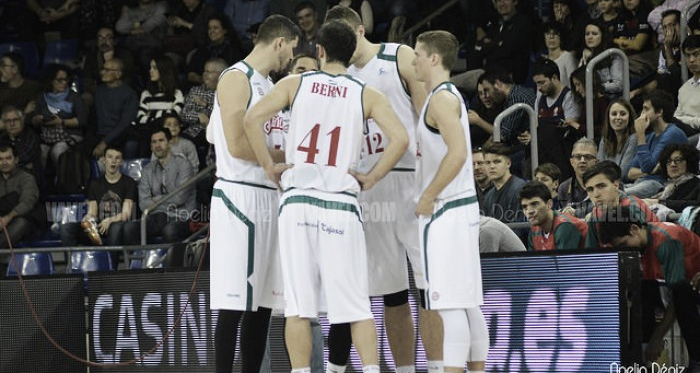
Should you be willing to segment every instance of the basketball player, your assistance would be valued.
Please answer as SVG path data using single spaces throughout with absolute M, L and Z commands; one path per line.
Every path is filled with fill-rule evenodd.
M 358 42 L 347 73 L 358 78 L 387 96 L 409 135 L 409 148 L 396 166 L 375 188 L 359 195 L 365 212 L 369 212 L 378 207 L 388 206 L 396 213 L 392 216 L 369 214 L 365 225 L 368 253 L 370 296 L 383 296 L 387 336 L 398 373 L 414 373 L 415 337 L 413 320 L 408 299 L 408 271 L 406 257 L 408 253 L 413 265 L 414 278 L 418 287 L 423 288 L 417 230 L 417 220 L 414 214 L 413 190 L 415 165 L 415 127 L 427 93 L 424 85 L 416 80 L 412 64 L 413 50 L 408 46 L 395 43 L 374 44 L 365 39 L 363 23 L 359 15 L 349 7 L 336 6 L 327 12 L 326 21 L 339 20 L 348 24 L 355 30 Z M 348 325 L 332 325 L 329 335 L 329 356 L 328 373 L 343 373 L 350 351 L 350 333 Z M 441 341 L 439 316 L 433 313 L 432 322 L 429 313 L 421 312 L 421 331 L 429 362 L 429 369 L 441 370 L 439 347 Z M 373 167 L 387 144 L 385 136 L 373 121 L 368 120 L 368 132 L 365 136 L 360 171 L 366 171 Z
M 488 350 L 489 337 L 485 319 L 479 307 L 483 302 L 483 295 L 479 251 L 479 211 L 472 169 L 471 146 L 468 134 L 468 114 L 461 95 L 453 84 L 449 82 L 451 68 L 457 58 L 458 40 L 447 31 L 428 31 L 418 36 L 413 62 L 418 80 L 424 82 L 431 92 L 422 111 L 416 132 L 418 159 L 417 163 L 416 182 L 419 191 L 416 213 L 419 217 L 419 235 L 426 283 L 425 296 L 426 308 L 439 311 L 444 326 L 443 359 L 445 372 L 464 372 L 465 362 L 469 361 L 469 373 L 483 373 Z
M 273 181 L 280 182 L 284 192 L 280 200 L 279 217 L 280 244 L 285 290 L 286 341 L 293 373 L 310 372 L 311 338 L 309 319 L 318 316 L 323 298 L 327 304 L 327 316 L 331 324 L 350 322 L 353 340 L 362 360 L 364 372 L 379 372 L 376 333 L 369 302 L 365 240 L 357 195 L 361 189 L 369 189 L 399 161 L 408 144 L 408 137 L 385 95 L 346 75 L 348 65 L 356 44 L 356 34 L 346 23 L 330 22 L 322 26 L 317 35 L 317 50 L 321 63 L 321 71 L 289 76 L 278 83 L 273 90 L 247 113 L 244 121 L 247 136 L 259 162 Z M 287 140 L 286 159 L 290 165 L 276 164 L 265 146 L 262 123 L 281 109 L 291 105 L 291 118 Z M 366 174 L 356 172 L 363 140 L 364 122 L 369 117 L 373 117 L 390 141 L 383 155 L 372 170 Z
M 270 91 L 273 85 L 268 76 L 271 71 L 282 71 L 287 67 L 298 40 L 298 29 L 292 21 L 282 16 L 273 15 L 267 18 L 260 27 L 255 47 L 247 57 L 223 72 L 219 81 L 210 123 L 207 127 L 207 140 L 215 146 L 218 178 L 214 186 L 211 207 L 211 308 L 219 310 L 215 336 L 216 373 L 228 373 L 232 371 L 238 324 L 242 317 L 241 334 L 242 372 L 259 372 L 265 348 L 271 308 L 283 308 L 283 289 L 278 247 L 276 210 L 279 202 L 276 185 L 266 178 L 264 171 L 256 162 L 255 156 L 245 137 L 242 118 L 249 107 Z M 283 151 L 278 150 L 273 153 L 278 160 L 284 159 Z M 262 145 L 274 148 L 282 145 L 269 141 Z M 267 123 L 269 128 L 281 120 L 273 118 Z

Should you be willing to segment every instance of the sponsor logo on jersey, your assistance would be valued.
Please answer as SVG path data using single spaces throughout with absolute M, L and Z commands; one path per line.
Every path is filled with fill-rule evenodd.
M 269 135 L 271 133 L 276 130 L 281 131 L 287 133 L 289 128 L 289 123 L 281 116 L 277 115 L 264 123 L 264 129 L 265 133 Z

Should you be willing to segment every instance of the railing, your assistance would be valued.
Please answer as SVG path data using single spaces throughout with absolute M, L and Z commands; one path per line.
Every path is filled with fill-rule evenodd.
M 435 18 L 459 2 L 461 0 L 451 0 L 441 6 L 441 7 L 434 11 L 421 21 L 411 27 L 400 35 L 400 40 L 405 40 L 415 32 L 421 28 Z
M 530 123 L 530 128 L 529 128 L 531 136 L 530 148 L 531 156 L 531 165 L 533 176 L 538 164 L 538 156 L 537 133 L 538 119 L 537 114 L 532 107 L 523 103 L 516 103 L 503 111 L 495 118 L 494 125 L 493 138 L 494 142 L 499 142 L 501 139 L 500 129 L 501 123 L 505 117 L 519 110 L 524 110 L 528 114 Z
M 689 0 L 684 6 L 681 12 L 680 29 L 680 41 L 681 45 L 688 35 L 687 34 L 687 26 L 688 16 L 691 8 L 700 4 L 700 0 Z M 681 50 L 681 74 L 682 82 L 686 82 L 689 78 L 687 68 L 687 63 L 685 55 Z
M 623 86 L 623 97 L 629 101 L 630 95 L 629 62 L 627 57 L 622 50 L 615 48 L 611 48 L 604 51 L 594 58 L 587 64 L 585 73 L 586 113 L 586 123 L 587 137 L 592 140 L 594 139 L 594 112 L 593 101 L 595 93 L 593 91 L 593 74 L 595 71 L 595 65 L 599 63 L 600 61 L 613 55 L 619 56 L 623 62 L 623 74 L 622 78 Z
M 215 164 L 211 164 L 171 192 L 145 209 L 142 214 L 140 225 L 141 239 L 141 244 L 146 246 L 147 238 L 147 224 L 146 224 L 148 215 L 157 207 L 163 203 L 171 199 L 172 197 L 190 187 L 200 180 L 207 176 L 216 168 Z

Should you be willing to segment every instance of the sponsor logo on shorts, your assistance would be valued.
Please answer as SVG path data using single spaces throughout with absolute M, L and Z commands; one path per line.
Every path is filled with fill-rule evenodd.
M 337 228 L 325 223 L 313 222 L 297 222 L 297 227 L 305 227 L 315 229 L 325 233 L 330 234 L 344 235 L 344 229 Z
M 432 292 L 431 295 L 431 300 L 435 301 L 439 300 L 440 296 L 441 295 L 437 292 Z

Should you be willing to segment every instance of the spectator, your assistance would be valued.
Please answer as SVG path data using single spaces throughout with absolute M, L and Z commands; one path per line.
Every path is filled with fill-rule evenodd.
M 606 26 L 596 21 L 591 21 L 586 24 L 584 39 L 585 48 L 583 50 L 579 66 L 585 66 L 594 58 L 607 49 L 613 47 L 609 32 Z M 596 75 L 600 78 L 605 94 L 609 97 L 614 97 L 620 95 L 623 90 L 623 84 L 622 80 L 623 70 L 623 66 L 622 59 L 618 56 L 614 55 L 598 62 L 595 68 Z
M 494 186 L 488 175 L 485 166 L 485 162 L 484 155 L 481 148 L 475 148 L 472 153 L 473 167 L 474 178 L 476 186 L 478 200 L 480 205 L 483 205 L 483 201 L 484 195 Z
M 521 188 L 519 195 L 521 205 L 526 217 L 531 225 L 531 231 L 528 236 L 528 250 L 535 251 L 571 249 L 580 249 L 584 248 L 587 226 L 585 222 L 565 213 L 561 213 L 553 209 L 553 203 L 550 189 L 542 183 L 537 181 L 530 181 Z
M 124 63 L 119 58 L 113 58 L 105 62 L 101 70 L 101 77 L 103 84 L 98 87 L 95 94 L 95 110 L 97 121 L 96 127 L 88 127 L 85 143 L 85 150 L 92 156 L 97 159 L 103 156 L 108 145 L 119 147 L 124 144 L 125 136 L 130 123 L 136 119 L 138 108 L 138 99 L 135 91 L 128 85 L 123 82 L 124 70 Z
M 196 84 L 200 84 L 204 81 L 200 72 L 204 70 L 205 65 L 207 61 L 213 58 L 219 58 L 224 60 L 228 66 L 244 57 L 241 47 L 227 18 L 222 15 L 214 15 L 208 19 L 208 38 L 206 44 L 197 48 L 187 65 L 187 79 L 189 83 Z
M 194 48 L 204 47 L 208 42 L 208 20 L 216 13 L 216 9 L 210 4 L 202 0 L 183 0 L 174 10 L 167 15 L 167 23 L 172 29 L 172 34 L 173 38 L 166 36 L 165 50 L 174 52 L 183 55 Z
M 558 67 L 554 62 L 548 59 L 540 59 L 533 66 L 533 78 L 538 90 L 535 106 L 538 117 L 538 126 L 537 130 L 539 161 L 546 163 L 555 163 L 562 173 L 562 178 L 569 178 L 572 173 L 570 166 L 565 160 L 573 148 L 573 143 L 583 135 L 583 127 L 578 122 L 580 116 L 578 107 L 570 90 L 559 80 L 560 74 Z
M 672 123 L 673 101 L 672 97 L 666 93 L 661 91 L 651 92 L 645 99 L 641 115 L 634 122 L 635 132 L 637 143 L 637 151 L 632 161 L 627 175 L 629 180 L 635 184 L 626 186 L 626 192 L 640 198 L 648 198 L 655 194 L 663 187 L 662 176 L 658 175 L 659 167 L 658 163 L 660 154 L 666 145 L 677 143 L 689 143 L 685 133 Z M 648 129 L 652 130 L 649 134 L 645 133 Z
M 120 59 L 124 65 L 123 73 L 123 77 L 128 84 L 130 81 L 130 73 L 133 72 L 133 55 L 131 51 L 118 45 L 113 29 L 108 27 L 101 27 L 97 32 L 97 36 L 96 47 L 90 49 L 86 52 L 84 57 L 85 61 L 82 73 L 83 81 L 83 99 L 87 107 L 90 107 L 94 101 L 94 96 L 98 86 L 101 81 L 101 71 L 106 61 L 116 58 Z
M 297 7 L 302 3 L 307 2 L 311 2 L 316 11 L 316 20 L 320 25 L 325 19 L 325 13 L 328 8 L 326 0 L 271 0 L 269 6 L 269 14 L 280 14 L 292 20 L 295 20 L 297 15 Z
M 366 36 L 371 35 L 374 29 L 374 13 L 370 1 L 366 0 L 328 0 L 328 9 L 329 9 L 337 5 L 348 7 L 354 10 L 361 17 Z
M 622 23 L 622 18 L 620 15 L 620 0 L 598 0 L 597 5 L 600 15 L 599 17 L 593 19 L 606 29 L 611 35 L 617 31 L 618 25 Z
M 601 140 L 599 144 L 597 157 L 599 161 L 609 160 L 619 165 L 622 170 L 622 176 L 628 173 L 630 164 L 637 150 L 637 143 L 632 118 L 636 117 L 635 111 L 627 100 L 621 98 L 615 100 L 608 106 L 606 118 Z
M 604 88 L 600 82 L 600 78 L 597 74 L 593 74 L 593 115 L 594 141 L 599 142 L 605 120 L 606 110 L 609 105 L 610 99 L 604 94 Z M 586 101 L 585 82 L 585 65 L 576 69 L 571 75 L 571 86 L 578 104 L 582 108 L 580 121 L 581 125 L 586 126 L 587 132 L 587 115 L 585 101 Z
M 148 64 L 152 59 L 161 49 L 166 31 L 167 25 L 166 19 L 167 5 L 166 1 L 146 0 L 139 0 L 135 7 L 124 7 L 121 15 L 115 26 L 116 31 L 125 37 L 125 46 L 137 54 L 139 66 L 143 72 L 148 70 Z
M 493 133 L 493 123 L 500 112 L 500 108 L 495 105 L 492 95 L 488 94 L 484 89 L 484 84 L 480 77 L 477 87 L 477 97 L 474 97 L 468 111 L 469 127 L 471 142 L 473 148 L 481 148 L 490 139 Z
M 314 55 L 302 54 L 296 54 L 292 60 L 289 65 L 289 74 L 299 74 L 310 71 L 318 71 L 319 67 L 319 61 Z
M 553 23 L 558 24 L 561 31 L 560 37 L 561 43 L 561 48 L 565 51 L 576 51 L 581 49 L 583 45 L 583 37 L 585 25 L 589 18 L 587 14 L 582 11 L 577 1 L 567 0 L 552 0 L 552 12 L 554 16 Z M 547 32 L 547 27 L 545 27 L 543 32 Z M 562 76 L 562 81 L 566 80 Z
M 39 224 L 45 222 L 45 208 L 39 201 L 39 190 L 35 178 L 17 166 L 19 159 L 11 145 L 7 144 L 0 144 L 0 172 L 2 176 L 0 183 L 0 228 L 5 228 L 13 246 L 23 240 L 30 238 Z M 0 248 L 10 247 L 6 237 L 3 233 L 0 238 Z
M 65 66 L 56 64 L 47 66 L 44 81 L 44 93 L 38 96 L 36 100 L 35 110 L 31 118 L 31 123 L 36 127 L 40 128 L 41 146 L 41 158 L 42 166 L 46 166 L 48 156 L 50 155 L 52 163 L 57 171 L 59 156 L 69 150 L 70 146 L 83 140 L 83 128 L 87 125 L 88 110 L 85 106 L 79 94 L 69 89 L 72 79 L 69 69 Z
M 219 59 L 211 59 L 205 63 L 202 75 L 203 80 L 203 84 L 191 88 L 185 99 L 181 117 L 182 121 L 185 126 L 182 136 L 190 140 L 197 146 L 208 146 L 205 129 L 208 124 L 214 101 L 216 87 L 220 76 L 223 70 L 228 66 L 225 60 Z M 201 157 L 199 163 L 203 163 Z
M 700 35 L 690 35 L 684 41 L 682 47 L 685 56 L 688 69 L 693 76 L 682 85 L 678 92 L 678 105 L 673 116 L 680 121 L 690 126 L 696 130 L 700 130 L 700 100 L 697 99 L 700 92 Z
M 601 242 L 599 241 L 600 233 L 599 233 L 606 207 L 629 207 L 631 212 L 628 216 L 632 217 L 641 222 L 658 222 L 659 220 L 652 210 L 639 198 L 628 194 L 620 190 L 621 170 L 615 163 L 608 161 L 604 161 L 595 165 L 585 172 L 583 176 L 584 185 L 588 194 L 589 198 L 595 206 L 587 218 L 588 225 L 588 229 L 585 248 L 597 248 L 601 247 Z
M 688 351 L 690 371 L 696 371 L 700 358 L 700 291 L 700 237 L 687 229 L 676 224 L 644 221 L 640 219 L 633 219 L 634 213 L 629 207 L 615 208 L 608 207 L 601 215 L 600 236 L 603 243 L 616 247 L 630 247 L 641 251 L 642 274 L 645 280 L 663 280 L 670 292 L 670 300 L 664 319 L 653 332 L 650 344 L 655 343 L 657 349 L 654 354 L 647 351 L 646 357 L 655 361 L 663 338 L 672 324 L 672 316 L 676 317 Z
M 123 229 L 125 222 L 131 220 L 134 213 L 134 203 L 137 197 L 136 184 L 133 179 L 122 174 L 120 170 L 123 163 L 123 156 L 121 150 L 112 146 L 108 146 L 105 152 L 105 175 L 95 180 L 91 180 L 87 190 L 88 210 L 82 221 L 95 220 L 99 234 L 103 237 L 103 243 L 107 246 L 117 246 L 123 244 Z M 81 223 L 71 222 L 60 225 L 61 242 L 63 246 L 94 245 L 83 231 Z M 112 252 L 112 261 L 115 266 L 118 258 L 118 252 Z
M 90 35 L 94 35 L 98 32 L 99 28 L 108 25 L 111 27 L 116 23 L 120 16 L 122 8 L 123 0 L 80 0 L 80 4 L 81 32 L 83 36 Z M 87 38 L 85 45 L 89 45 L 93 43 L 95 39 Z M 98 69 L 96 74 L 100 73 Z
M 526 251 L 525 247 L 519 237 L 505 224 L 491 217 L 480 216 L 479 245 L 480 253 L 494 253 L 511 252 Z
M 652 73 L 656 70 L 657 62 L 657 52 L 653 48 L 653 31 L 647 21 L 647 17 L 650 10 L 650 6 L 647 0 L 627 0 L 622 2 L 624 6 L 622 20 L 618 25 L 618 29 L 613 32 L 613 40 L 614 44 L 628 55 L 630 74 L 638 78 L 649 78 Z
M 562 49 L 562 30 L 558 23 L 547 23 L 543 26 L 544 42 L 547 49 L 547 54 L 543 56 L 553 61 L 557 64 L 560 73 L 559 77 L 559 81 L 563 83 L 567 88 L 570 88 L 570 76 L 577 66 L 576 58 L 572 52 Z
M 161 200 L 172 191 L 184 183 L 193 176 L 192 168 L 185 158 L 171 153 L 169 146 L 170 135 L 169 130 L 162 128 L 157 128 L 152 131 L 151 140 L 151 149 L 157 160 L 151 162 L 143 168 L 142 177 L 138 186 L 139 204 L 140 210 L 145 210 Z M 160 204 L 148 215 L 146 224 L 148 237 L 162 235 L 165 243 L 175 243 L 186 237 L 188 233 L 188 220 L 194 210 L 195 205 L 194 188 L 189 188 L 175 195 L 166 202 Z M 140 219 L 126 223 L 124 227 L 125 244 L 130 245 L 140 244 Z M 184 247 L 176 245 L 169 253 L 167 266 L 182 266 L 184 258 Z
M 190 140 L 180 137 L 181 127 L 181 122 L 179 116 L 174 113 L 165 113 L 161 119 L 163 128 L 168 129 L 171 135 L 169 143 L 170 152 L 175 155 L 179 155 L 186 159 L 190 164 L 192 166 L 193 174 L 196 174 L 199 169 L 199 161 L 196 148 L 194 144 Z M 154 153 L 151 158 L 153 162 L 156 160 L 156 156 Z
M 561 171 L 555 164 L 549 163 L 544 163 L 538 165 L 534 172 L 534 180 L 542 183 L 550 189 L 552 202 L 552 208 L 556 210 L 561 210 L 562 207 L 559 201 L 558 190 L 561 179 Z
M 2 120 L 8 135 L 9 141 L 13 148 L 13 153 L 17 160 L 17 166 L 33 174 L 39 181 L 43 180 L 43 174 L 40 161 L 41 150 L 40 147 L 40 138 L 32 129 L 25 126 L 25 121 L 23 112 L 19 109 L 12 106 L 5 106 L 2 111 Z
M 296 48 L 294 50 L 294 54 L 304 53 L 316 56 L 316 34 L 320 25 L 317 15 L 317 9 L 311 2 L 305 1 L 296 6 L 295 11 L 295 18 L 302 32 Z
M 662 26 L 662 21 L 663 15 L 666 11 L 675 10 L 680 12 L 687 3 L 687 0 L 665 0 L 664 2 L 656 6 L 649 14 L 647 20 L 652 29 L 656 31 L 657 35 L 656 37 L 659 45 L 663 44 L 666 36 Z M 696 18 L 700 13 L 694 12 L 691 6 L 689 15 L 694 13 Z M 690 26 L 693 17 L 689 17 L 688 24 Z
M 249 53 L 253 46 L 253 40 L 252 35 L 249 31 L 252 26 L 261 24 L 269 13 L 269 7 L 271 0 L 228 0 L 224 9 L 224 14 L 227 16 L 236 32 L 244 53 Z
M 9 52 L 4 54 L 0 60 L 0 108 L 7 106 L 13 106 L 23 111 L 24 114 L 28 114 L 34 111 L 35 100 L 40 92 L 40 86 L 36 81 L 24 78 L 25 68 L 25 61 L 21 54 L 13 52 Z
M 598 162 L 596 156 L 597 152 L 597 148 L 594 142 L 587 138 L 582 138 L 575 143 L 572 149 L 570 160 L 571 165 L 574 170 L 574 175 L 562 182 L 558 189 L 559 201 L 563 212 L 574 216 L 578 218 L 583 218 L 590 212 L 593 207 L 584 187 L 583 174 Z
M 699 151 L 693 145 L 687 144 L 670 144 L 665 147 L 659 158 L 659 165 L 663 175 L 667 178 L 665 186 L 663 190 L 652 197 L 643 201 L 649 205 L 662 204 L 675 211 L 681 213 L 686 206 L 700 206 L 700 180 L 698 177 L 698 166 L 700 159 Z
M 155 120 L 161 118 L 165 113 L 172 112 L 179 114 L 184 106 L 184 96 L 177 86 L 175 65 L 170 58 L 164 56 L 151 60 L 149 74 L 150 79 L 146 89 L 142 90 L 136 121 L 129 130 L 125 147 L 124 154 L 127 159 L 148 156 L 150 132 L 156 127 Z
M 493 184 L 493 188 L 485 194 L 483 207 L 485 211 L 484 215 L 497 219 L 505 223 L 520 221 L 524 221 L 524 217 L 521 210 L 518 195 L 521 187 L 525 184 L 525 180 L 511 174 L 510 169 L 511 164 L 510 155 L 510 149 L 504 145 L 499 143 L 495 143 L 486 146 L 483 151 L 488 175 Z
M 27 0 L 26 3 L 28 9 L 37 17 L 34 23 L 39 23 L 37 28 L 41 31 L 41 35 L 49 31 L 60 32 L 60 39 L 76 39 L 80 37 L 80 19 L 78 11 L 80 0 Z

